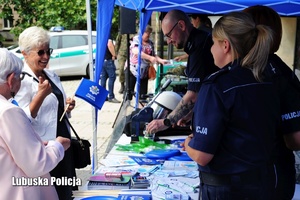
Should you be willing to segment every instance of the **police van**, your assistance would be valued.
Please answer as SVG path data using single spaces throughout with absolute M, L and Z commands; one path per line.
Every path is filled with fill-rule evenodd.
M 49 65 L 49 69 L 54 71 L 58 76 L 84 76 L 89 77 L 90 73 L 89 60 L 88 32 L 89 31 L 83 30 L 61 30 L 57 31 L 52 29 L 49 33 L 50 37 L 50 48 L 53 48 L 53 52 L 50 57 Z M 93 58 L 95 58 L 96 46 L 96 31 L 92 31 L 92 38 Z M 23 59 L 23 57 L 18 46 L 15 48 L 9 50 L 19 57 Z

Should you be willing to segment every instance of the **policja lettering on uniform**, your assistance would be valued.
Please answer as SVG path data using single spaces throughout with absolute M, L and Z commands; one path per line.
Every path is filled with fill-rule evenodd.
M 300 117 L 300 111 L 295 111 L 297 112 L 293 112 L 285 114 L 282 115 L 282 121 L 289 120 L 295 118 Z
M 189 82 L 200 82 L 200 78 L 189 78 L 189 80 L 188 78 Z
M 200 126 L 196 126 L 196 132 L 204 135 L 207 135 L 207 131 L 208 132 L 206 127 L 202 127 L 202 129 Z

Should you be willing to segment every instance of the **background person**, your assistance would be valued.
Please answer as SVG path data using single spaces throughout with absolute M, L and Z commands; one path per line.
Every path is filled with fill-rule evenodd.
M 259 5 L 246 8 L 244 12 L 251 14 L 256 24 L 260 24 L 268 26 L 273 30 L 274 36 L 273 44 L 270 49 L 269 62 L 266 71 L 269 76 L 273 77 L 275 85 L 277 83 L 281 104 L 281 117 L 288 113 L 296 112 L 300 110 L 300 82 L 295 74 L 275 53 L 279 48 L 282 36 L 282 26 L 279 14 L 270 7 Z M 300 150 L 300 139 L 300 116 L 284 119 L 282 121 L 282 128 L 278 130 L 279 134 L 275 149 L 275 158 L 276 171 L 278 175 L 278 181 L 276 189 L 276 194 L 274 198 L 280 200 L 293 198 L 295 190 L 296 179 L 295 158 L 293 150 Z
M 208 16 L 209 15 L 203 14 L 191 14 L 190 16 L 191 22 L 195 28 L 206 31 L 207 32 L 211 33 L 212 31 L 212 23 Z
M 115 98 L 114 91 L 114 85 L 116 78 L 116 67 L 114 63 L 114 62 L 117 58 L 117 56 L 114 45 L 112 39 L 111 35 L 110 33 L 108 41 L 107 46 L 104 63 L 103 66 L 101 74 L 101 86 L 105 88 L 106 88 L 106 83 L 108 78 L 108 90 L 109 92 L 108 97 L 108 101 L 112 103 L 120 103 L 120 101 Z
M 124 94 L 123 93 L 125 89 L 125 78 L 124 67 L 127 57 L 127 36 L 126 34 L 122 34 L 118 33 L 116 40 L 115 50 L 116 50 L 118 57 L 119 76 L 119 81 L 121 85 L 119 92 L 120 94 Z
M 218 68 L 214 65 L 214 61 L 210 50 L 212 43 L 211 35 L 207 32 L 197 29 L 192 25 L 188 16 L 183 11 L 177 10 L 172 10 L 167 13 L 162 22 L 162 30 L 167 39 L 168 44 L 173 44 L 178 49 L 182 49 L 189 55 L 187 63 L 186 72 L 188 79 L 188 84 L 187 91 L 178 105 L 165 119 L 152 120 L 147 127 L 147 131 L 151 133 L 165 130 L 171 126 L 173 126 L 182 119 L 186 117 L 189 118 L 189 114 L 192 110 L 197 99 L 197 94 L 201 86 L 201 81 L 207 76 L 218 70 Z
M 128 53 L 127 50 L 127 34 L 121 34 L 119 33 L 116 39 L 115 52 L 116 50 L 117 55 L 119 71 L 119 81 L 121 85 L 121 87 L 119 91 L 118 92 L 122 95 L 125 89 L 125 76 L 124 69 L 127 58 Z M 132 35 L 131 33 L 129 36 L 130 39 L 134 37 L 133 33 Z
M 191 22 L 194 27 L 200 30 L 207 31 L 205 32 L 211 33 L 212 29 L 212 23 L 210 19 L 209 19 L 207 15 L 203 14 L 193 14 L 189 16 L 191 17 L 190 18 Z M 188 58 L 188 54 L 183 54 L 183 55 L 175 57 L 174 59 L 175 61 L 179 61 L 186 60 Z
M 59 121 L 64 111 L 67 103 L 68 105 L 66 117 L 70 117 L 70 113 L 75 106 L 75 100 L 66 97 L 66 96 L 59 78 L 55 73 L 46 68 L 49 61 L 52 50 L 49 46 L 50 38 L 47 31 L 39 27 L 34 26 L 26 29 L 19 35 L 19 44 L 20 50 L 24 58 L 24 71 L 23 78 L 20 89 L 15 98 L 21 108 L 23 109 L 30 120 L 34 129 L 39 135 L 43 141 L 48 141 L 53 140 L 57 137 L 60 136 L 71 139 L 71 136 L 69 128 L 65 120 Z M 65 153 L 63 160 L 50 172 L 51 176 L 59 178 L 64 177 L 71 178 L 76 177 L 72 151 L 72 145 Z M 60 200 L 68 200 L 72 198 L 72 186 L 55 185 Z
M 148 25 L 145 29 L 145 30 L 142 36 L 142 48 L 141 55 L 140 78 L 140 88 L 139 95 L 140 97 L 148 93 L 148 70 L 151 64 L 154 64 L 159 63 L 163 64 L 167 63 L 167 60 L 161 59 L 159 56 L 155 55 L 154 49 L 154 45 L 150 38 L 150 36 L 152 32 L 152 27 Z M 138 48 L 139 40 L 138 35 L 137 35 L 133 37 L 133 40 L 130 46 L 130 73 L 129 77 L 130 81 L 129 88 L 130 91 L 134 91 L 134 90 L 136 83 L 136 78 L 138 73 L 137 69 L 138 59 L 138 52 L 139 54 Z M 127 66 L 125 66 L 125 76 L 127 76 L 126 70 L 128 70 Z
M 271 181 L 275 176 L 272 160 L 272 152 L 280 119 L 280 102 L 274 86 L 270 80 L 263 81 L 263 73 L 268 60 L 268 53 L 273 41 L 272 31 L 268 27 L 260 25 L 256 26 L 250 14 L 242 12 L 234 12 L 222 16 L 215 24 L 212 35 L 214 43 L 211 49 L 215 63 L 221 70 L 208 77 L 203 81 L 194 110 L 192 135 L 185 140 L 184 147 L 190 157 L 198 163 L 201 183 L 200 190 L 200 196 L 201 200 L 215 199 L 226 200 L 255 199 L 260 200 L 273 199 L 275 182 Z
M 64 157 L 64 152 L 70 145 L 70 140 L 66 138 L 60 137 L 55 138 L 44 145 L 43 142 L 38 135 L 33 129 L 27 116 L 21 108 L 9 102 L 19 90 L 21 82 L 20 76 L 23 68 L 23 62 L 17 57 L 6 49 L 2 48 L 0 50 L 0 126 L 0 158 L 1 166 L 0 175 L 1 199 L 36 200 L 57 200 L 58 197 L 54 187 L 50 183 L 50 178 L 49 171 L 53 169 Z M 14 185 L 13 180 L 13 176 L 15 179 L 26 178 L 24 179 L 37 178 L 48 179 L 49 184 L 43 185 L 31 186 L 21 185 L 23 186 Z

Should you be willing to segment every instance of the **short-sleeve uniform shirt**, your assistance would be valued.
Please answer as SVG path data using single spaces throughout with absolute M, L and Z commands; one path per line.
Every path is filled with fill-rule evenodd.
M 212 39 L 211 34 L 205 31 L 194 28 L 191 32 L 185 47 L 184 46 L 184 51 L 189 55 L 187 63 L 186 74 L 188 78 L 188 87 L 187 89 L 195 92 L 199 91 L 201 84 L 200 82 L 204 80 L 205 77 L 220 69 L 214 65 L 214 61 L 210 49 L 212 45 Z
M 281 110 L 282 130 L 283 134 L 288 134 L 292 132 L 300 130 L 300 83 L 294 72 L 275 54 L 269 55 L 269 63 L 265 70 L 269 70 L 269 76 L 273 76 L 274 80 L 277 84 L 278 90 L 280 96 L 281 102 Z
M 271 77 L 273 82 L 276 86 L 279 96 L 280 100 L 281 112 L 280 114 L 281 118 L 281 129 L 278 130 L 278 139 L 276 142 L 274 154 L 276 163 L 280 164 L 286 168 L 286 170 L 282 170 L 282 172 L 295 174 L 295 159 L 293 151 L 287 148 L 284 140 L 283 135 L 290 134 L 300 130 L 300 83 L 294 72 L 275 54 L 271 54 L 269 57 L 269 62 L 265 70 L 266 76 Z
M 258 82 L 254 77 L 251 70 L 241 67 L 235 63 L 227 65 L 219 71 L 206 78 L 202 84 L 197 101 L 194 108 L 194 115 L 192 124 L 194 136 L 188 145 L 197 150 L 214 155 L 213 159 L 204 167 L 199 165 L 200 171 L 218 174 L 225 174 L 240 173 L 261 166 L 270 160 L 271 155 L 273 148 L 273 143 L 276 136 L 276 130 L 280 120 L 279 102 L 277 93 L 272 82 Z

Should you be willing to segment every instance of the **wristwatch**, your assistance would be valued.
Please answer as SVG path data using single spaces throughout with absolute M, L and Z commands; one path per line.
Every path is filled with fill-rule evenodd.
M 171 119 L 165 118 L 163 122 L 164 125 L 169 127 L 173 125 L 172 124 L 170 120 Z

